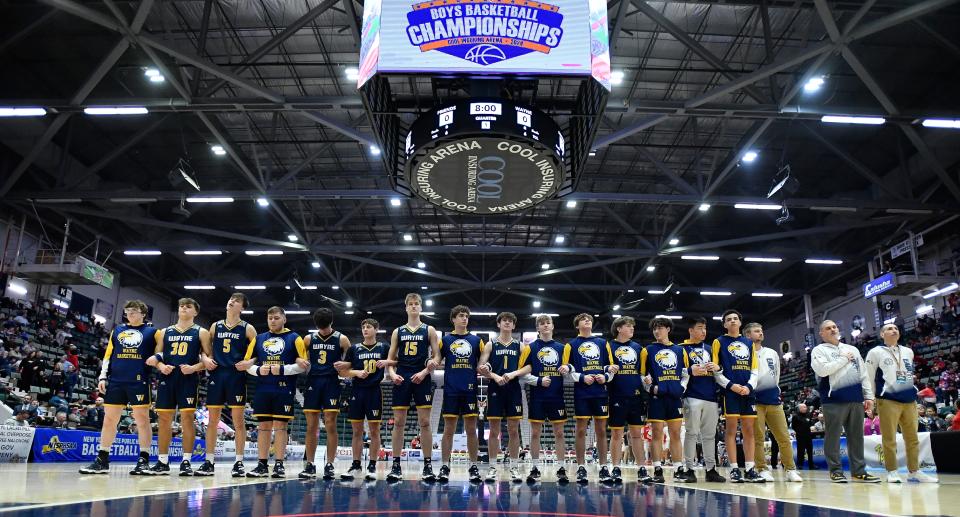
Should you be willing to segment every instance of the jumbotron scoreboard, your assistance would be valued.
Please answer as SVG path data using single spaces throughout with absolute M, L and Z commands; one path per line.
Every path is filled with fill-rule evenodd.
M 403 195 L 416 196 L 448 211 L 486 215 L 520 211 L 572 192 L 588 155 L 609 91 L 610 70 L 605 0 L 437 0 L 413 3 L 399 0 L 365 0 L 358 86 L 394 188 Z M 390 83 L 402 84 L 414 77 L 430 77 L 435 91 L 443 89 L 442 101 L 427 109 L 418 104 L 413 111 L 401 104 Z M 552 102 L 548 111 L 536 105 L 538 84 L 544 80 L 560 80 L 579 85 L 577 96 L 560 109 Z

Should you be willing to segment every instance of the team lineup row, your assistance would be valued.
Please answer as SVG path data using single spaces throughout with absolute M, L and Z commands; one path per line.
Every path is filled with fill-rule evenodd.
M 532 483 L 540 480 L 540 438 L 544 422 L 552 423 L 559 458 L 566 457 L 563 424 L 567 418 L 563 388 L 565 381 L 574 385 L 576 482 L 588 483 L 585 461 L 587 427 L 593 420 L 600 460 L 599 479 L 603 484 L 621 483 L 624 429 L 628 427 L 632 451 L 643 451 L 641 427 L 649 420 L 652 430 L 653 476 L 640 466 L 637 481 L 665 482 L 661 458 L 665 426 L 674 438 L 685 425 L 685 440 L 669 440 L 676 482 L 697 482 L 693 469 L 698 441 L 705 451 L 715 451 L 714 435 L 721 408 L 726 418 L 725 443 L 734 465 L 738 422 L 742 429 L 745 472 L 731 468 L 730 482 L 773 482 L 762 451 L 764 427 L 769 427 L 782 449 L 791 450 L 779 390 L 780 359 L 774 350 L 762 347 L 763 329 L 758 323 L 747 324 L 741 336 L 742 315 L 734 309 L 722 314 L 726 334 L 707 343 L 705 319 L 688 320 L 689 339 L 678 345 L 670 342 L 671 319 L 654 318 L 649 325 L 654 341 L 646 346 L 634 342 L 635 320 L 629 317 L 616 318 L 611 328 L 612 342 L 592 334 L 594 317 L 584 313 L 573 318 L 577 336 L 564 344 L 553 339 L 554 323 L 546 314 L 537 318 L 538 339 L 527 345 L 512 336 L 518 319 L 511 312 L 497 315 L 498 336 L 489 344 L 468 331 L 470 308 L 458 305 L 449 313 L 453 331 L 443 336 L 420 320 L 422 298 L 413 292 L 404 299 L 408 322 L 391 333 L 389 345 L 377 340 L 378 322 L 367 318 L 361 323 L 362 341 L 355 344 L 333 328 L 333 311 L 318 308 L 313 317 L 318 330 L 304 338 L 287 328 L 284 310 L 276 306 L 267 311 L 268 331 L 259 334 L 239 316 L 248 303 L 242 292 L 233 294 L 226 305 L 226 318 L 205 329 L 193 323 L 200 306 L 189 297 L 179 300 L 178 323 L 160 330 L 144 323 L 146 308 L 139 300 L 125 304 L 126 324 L 116 326 L 109 340 L 100 377 L 106 410 L 98 457 L 80 473 L 105 473 L 121 410 L 129 404 L 137 421 L 141 454 L 131 475 L 169 475 L 169 448 L 174 411 L 180 410 L 184 451 L 194 449 L 193 413 L 198 403 L 199 371 L 209 371 L 206 403 L 210 413 L 206 445 L 207 460 L 194 472 L 187 456 L 180 464 L 180 475 L 214 475 L 216 432 L 223 406 L 230 409 L 235 422 L 243 421 L 247 374 L 259 377 L 252 403 L 258 424 L 258 465 L 248 473 L 239 457 L 232 468 L 232 476 L 264 477 L 270 475 L 268 461 L 272 441 L 276 453 L 272 477 L 285 478 L 284 458 L 298 375 L 307 374 L 303 405 L 307 426 L 303 479 L 316 478 L 315 455 L 321 414 L 326 424 L 326 463 L 321 476 L 333 480 L 337 441 L 336 421 L 340 405 L 340 377 L 353 379 L 348 418 L 353 428 L 353 463 L 342 479 L 376 479 L 376 459 L 369 461 L 365 475 L 361 466 L 363 423 L 368 422 L 371 458 L 377 458 L 381 447 L 382 383 L 385 378 L 393 384 L 393 461 L 387 481 L 402 480 L 401 456 L 408 408 L 415 405 L 423 451 L 433 450 L 429 427 L 433 393 L 432 372 L 443 367 L 443 430 L 440 473 L 434 474 L 429 454 L 425 455 L 421 480 L 447 482 L 456 420 L 463 418 L 472 482 L 496 481 L 501 423 L 506 418 L 511 480 L 523 481 L 519 466 L 519 423 L 523 416 L 521 384 L 531 385 L 528 407 L 533 465 L 525 478 Z M 477 463 L 478 375 L 488 379 L 486 417 L 491 423 L 489 464 L 483 478 Z M 158 462 L 148 464 L 151 437 L 147 410 L 150 404 L 147 367 L 157 368 Z M 705 452 L 706 481 L 723 482 L 713 454 Z M 783 457 L 787 481 L 802 482 L 789 453 Z M 236 425 L 236 451 L 244 451 L 245 429 Z M 853 471 L 854 478 L 868 483 L 879 480 L 865 472 Z M 570 481 L 562 464 L 555 474 L 559 483 Z

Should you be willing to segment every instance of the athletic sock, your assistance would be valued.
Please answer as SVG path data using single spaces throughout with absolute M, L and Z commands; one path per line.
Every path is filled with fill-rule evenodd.
M 108 462 L 109 460 L 109 452 L 108 450 L 100 449 L 98 452 L 97 458 L 103 462 Z
M 145 451 L 140 451 L 139 456 L 140 458 L 149 459 L 149 452 Z
M 258 465 L 267 466 L 268 464 L 268 459 L 258 459 Z
M 654 467 L 661 467 L 662 465 L 660 461 L 654 461 L 653 464 Z
M 749 470 L 753 468 L 754 468 L 755 464 L 754 462 L 745 462 L 745 470 Z
M 215 459 L 216 459 L 215 455 L 208 455 L 206 459 L 212 464 L 215 464 Z
M 159 454 L 158 457 L 158 461 L 162 463 L 167 464 L 169 463 L 169 458 L 168 454 Z

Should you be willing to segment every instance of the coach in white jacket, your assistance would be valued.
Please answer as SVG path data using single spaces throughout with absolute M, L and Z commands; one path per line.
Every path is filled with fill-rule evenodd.
M 846 483 L 840 457 L 840 441 L 841 431 L 845 432 L 851 474 L 854 480 L 869 483 L 878 483 L 881 479 L 866 472 L 863 445 L 863 431 L 864 409 L 873 409 L 873 397 L 872 387 L 859 351 L 854 347 L 840 342 L 840 333 L 836 323 L 826 319 L 820 326 L 820 335 L 824 342 L 814 348 L 811 354 L 811 366 L 818 378 L 818 389 L 821 395 L 825 424 L 824 451 L 830 472 L 831 481 L 835 483 Z

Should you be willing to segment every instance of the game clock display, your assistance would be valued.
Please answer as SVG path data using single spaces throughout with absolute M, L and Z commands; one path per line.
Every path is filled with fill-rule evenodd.
M 553 197 L 564 179 L 565 140 L 558 126 L 549 116 L 535 108 L 498 99 L 469 99 L 441 106 L 424 114 L 412 125 L 405 142 L 406 174 L 412 190 L 427 201 L 451 210 L 467 213 L 491 214 L 512 212 L 531 207 Z

